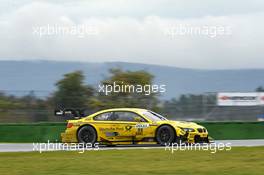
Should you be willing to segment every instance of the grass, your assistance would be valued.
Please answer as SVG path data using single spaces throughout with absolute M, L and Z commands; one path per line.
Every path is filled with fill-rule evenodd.
M 0 175 L 33 174 L 43 175 L 46 174 L 53 175 L 94 174 L 122 175 L 129 174 L 137 175 L 142 174 L 146 175 L 165 174 L 193 174 L 197 175 L 204 174 L 216 175 L 220 174 L 245 175 L 263 175 L 264 169 L 264 147 L 236 147 L 229 151 L 221 151 L 214 154 L 210 153 L 210 151 L 177 151 L 172 154 L 170 151 L 166 151 L 163 149 L 137 150 L 115 150 L 93 151 L 86 151 L 85 153 L 81 154 L 77 152 L 45 152 L 40 154 L 36 152 L 4 153 L 0 153 Z

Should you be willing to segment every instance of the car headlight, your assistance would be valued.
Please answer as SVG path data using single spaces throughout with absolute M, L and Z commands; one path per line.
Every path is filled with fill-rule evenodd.
M 192 128 L 184 128 L 182 129 L 186 132 L 193 132 L 196 131 Z

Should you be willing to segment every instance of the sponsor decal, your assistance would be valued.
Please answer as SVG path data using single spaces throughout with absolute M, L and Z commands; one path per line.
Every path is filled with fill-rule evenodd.
M 132 126 L 130 125 L 126 125 L 128 126 L 125 126 L 126 131 L 130 131 L 132 128 Z
M 264 93 L 257 92 L 239 93 L 230 93 L 226 92 L 224 93 L 218 93 L 217 96 L 217 102 L 218 106 L 253 106 L 264 105 Z
M 145 128 L 149 127 L 149 124 L 147 123 L 139 123 L 135 125 L 135 128 Z
M 125 129 L 121 127 L 110 127 L 108 128 L 99 128 L 100 131 L 112 132 L 111 131 L 113 132 L 114 131 L 122 131 Z
M 257 96 L 220 96 L 222 97 L 218 97 L 222 100 L 238 100 L 243 101 L 252 100 L 256 100 L 257 98 Z
M 218 98 L 222 100 L 228 100 L 230 98 L 227 96 L 219 96 Z
M 119 135 L 119 133 L 117 132 L 105 132 L 105 135 L 108 137 L 114 137 Z

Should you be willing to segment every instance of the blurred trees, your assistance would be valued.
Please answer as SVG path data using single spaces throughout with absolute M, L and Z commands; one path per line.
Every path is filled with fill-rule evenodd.
M 106 108 L 127 107 L 135 107 L 153 109 L 158 109 L 158 93 L 147 93 L 151 91 L 150 87 L 153 85 L 153 80 L 154 76 L 146 71 L 124 71 L 120 69 L 113 69 L 109 70 L 110 76 L 100 83 L 105 86 L 110 86 L 114 89 L 107 95 L 103 92 L 99 92 L 97 96 L 100 102 L 101 108 Z M 139 87 L 145 87 L 145 92 L 144 90 Z
M 9 95 L 3 94 L 5 93 L 0 93 L 0 120 L 1 122 L 5 121 L 12 122 L 30 122 L 43 121 L 47 121 L 48 119 L 47 106 L 47 100 L 38 98 L 34 95 L 34 91 L 30 91 L 27 95 L 20 97 Z
M 264 87 L 260 86 L 258 87 L 257 87 L 255 91 L 258 92 L 264 92 Z
M 17 97 L 5 95 L 4 93 L 0 93 L 0 111 L 6 111 L 10 109 L 16 109 L 23 108 L 24 104 L 20 102 L 21 101 L 16 98 Z
M 100 82 L 100 85 L 107 86 L 111 86 L 112 90 L 109 94 L 97 91 L 93 87 L 84 84 L 85 77 L 81 71 L 76 71 L 71 73 L 65 74 L 63 79 L 59 80 L 56 84 L 57 90 L 50 99 L 56 108 L 77 108 L 86 109 L 86 112 L 94 112 L 103 109 L 113 108 L 130 107 L 139 107 L 144 108 L 153 109 L 157 110 L 158 98 L 157 99 L 158 93 L 151 93 L 146 95 L 143 89 L 141 92 L 131 91 L 130 85 L 135 86 L 139 85 L 143 87 L 144 85 L 150 86 L 152 85 L 154 76 L 149 73 L 144 71 L 124 71 L 120 69 L 109 69 L 109 76 Z M 115 86 L 119 89 L 114 89 Z
M 154 76 L 146 71 L 125 71 L 121 69 L 112 69 L 108 71 L 110 75 L 100 82 L 100 85 L 105 87 L 109 85 L 113 88 L 118 85 L 118 89 L 114 89 L 106 95 L 105 91 L 99 92 L 99 87 L 92 87 L 84 82 L 85 78 L 82 71 L 75 71 L 64 75 L 62 79 L 55 84 L 57 88 L 55 92 L 48 98 L 35 95 L 34 91 L 31 91 L 27 94 L 23 96 L 14 96 L 0 93 L 0 122 L 19 122 L 56 121 L 62 120 L 53 116 L 53 110 L 58 107 L 65 108 L 77 108 L 88 109 L 89 114 L 90 113 L 103 109 L 111 108 L 132 107 L 145 108 L 160 112 L 169 118 L 197 118 L 206 117 L 205 115 L 214 109 L 216 102 L 216 94 L 187 94 L 168 100 L 160 101 L 158 92 L 152 92 L 147 94 L 143 89 L 141 91 L 131 90 L 131 85 L 135 86 L 147 87 L 147 91 L 153 84 Z M 264 92 L 264 88 L 261 86 L 255 89 L 258 92 Z
M 64 75 L 64 78 L 60 80 L 56 83 L 57 89 L 52 98 L 53 98 L 54 102 L 57 107 L 68 108 L 83 108 L 87 107 L 87 105 L 89 97 L 93 95 L 93 93 L 94 89 L 90 86 L 84 84 L 84 78 L 85 78 L 82 72 L 80 71 L 74 71 L 76 72 L 69 73 Z

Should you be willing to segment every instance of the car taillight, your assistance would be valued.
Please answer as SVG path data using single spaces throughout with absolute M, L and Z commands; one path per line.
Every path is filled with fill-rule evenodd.
M 73 123 L 67 123 L 67 128 L 71 128 L 73 125 Z

